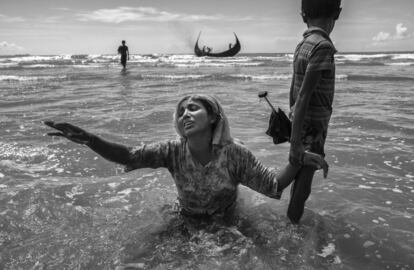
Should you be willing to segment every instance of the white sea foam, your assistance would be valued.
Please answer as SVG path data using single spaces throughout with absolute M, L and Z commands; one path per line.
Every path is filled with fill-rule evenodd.
M 339 54 L 338 56 L 337 54 L 337 59 L 340 60 L 342 59 L 350 61 L 360 61 L 364 59 L 374 59 L 387 57 L 388 54 Z
M 29 77 L 23 76 L 7 75 L 0 75 L 0 81 L 27 81 L 32 79 Z
M 263 64 L 264 63 L 258 62 L 244 62 L 230 61 L 226 62 L 218 61 L 210 61 L 212 62 L 207 61 L 203 62 L 199 62 L 195 61 L 196 62 L 186 63 L 171 63 L 176 67 L 184 68 L 203 67 L 231 67 L 235 66 L 246 67 L 252 66 L 250 67 L 259 66 Z
M 372 189 L 372 187 L 370 186 L 363 185 L 359 185 L 358 188 L 365 189 Z
M 34 64 L 32 65 L 26 65 L 25 68 L 51 68 L 55 67 L 55 65 L 49 64 Z
M 403 191 L 401 189 L 395 188 L 391 190 L 394 192 L 397 193 L 403 193 Z
M 414 64 L 414 62 L 396 62 L 394 63 L 385 63 L 385 65 L 392 66 L 413 66 Z
M 291 62 L 293 59 L 293 54 L 257 55 L 246 56 L 245 55 L 227 58 L 197 57 L 191 54 L 130 54 L 130 63 L 157 63 L 157 62 L 175 64 L 213 63 L 217 64 L 226 63 L 238 63 L 245 65 L 248 63 L 255 63 L 256 61 L 287 62 Z M 106 55 L 100 54 L 81 55 L 63 54 L 59 55 L 44 56 L 38 55 L 12 56 L 0 59 L 0 62 L 4 62 L 5 66 L 10 66 L 10 63 L 18 64 L 33 63 L 42 64 L 40 63 L 60 62 L 71 63 L 75 64 L 80 62 L 83 63 L 87 62 L 102 63 L 117 62 L 119 59 L 119 55 L 115 54 L 110 54 Z M 385 64 L 406 65 L 412 65 L 412 62 L 405 62 L 400 60 L 414 60 L 414 53 L 379 53 L 375 54 L 363 53 L 355 53 L 353 54 L 337 54 L 336 58 L 338 65 L 344 61 L 356 62 L 365 60 L 374 60 L 379 61 L 382 59 L 387 59 L 390 61 L 399 61 L 395 63 L 391 62 Z
M 346 74 L 339 74 L 335 76 L 336 80 L 347 80 L 348 79 L 348 75 Z
M 327 246 L 323 247 L 322 252 L 317 254 L 317 255 L 325 258 L 326 257 L 332 255 L 335 251 L 335 244 L 331 243 L 330 242 Z
M 370 247 L 374 245 L 375 245 L 375 243 L 371 241 L 368 240 L 364 242 L 363 247 L 366 248 Z
M 11 61 L 20 63 L 35 62 L 58 61 L 56 60 L 69 60 L 71 59 L 71 55 L 63 55 L 43 56 L 39 56 L 35 55 L 33 56 L 27 56 L 10 58 Z
M 18 63 L 0 63 L 0 68 L 6 68 L 17 67 L 18 65 Z
M 246 80 L 289 80 L 293 77 L 292 76 L 291 74 L 275 74 L 259 75 L 241 74 L 234 74 L 230 77 L 238 78 Z
M 44 81 L 51 80 L 64 79 L 68 77 L 66 75 L 54 76 L 24 76 L 6 75 L 0 75 L 0 81 L 17 81 L 21 82 L 28 81 Z
M 175 80 L 194 79 L 198 79 L 209 76 L 207 75 L 193 74 L 177 75 L 171 74 L 169 75 L 142 75 L 142 78 L 149 78 L 154 79 L 158 78 L 160 79 Z
M 412 53 L 408 53 L 404 54 L 396 54 L 392 56 L 392 59 L 396 60 L 403 59 L 413 59 L 414 61 L 414 54 Z

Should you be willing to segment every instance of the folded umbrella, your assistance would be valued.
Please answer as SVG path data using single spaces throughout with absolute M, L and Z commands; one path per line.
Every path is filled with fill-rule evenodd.
M 266 132 L 266 134 L 273 138 L 273 143 L 275 144 L 279 144 L 288 141 L 290 141 L 292 126 L 291 122 L 287 116 L 284 111 L 279 108 L 278 107 L 278 111 L 277 111 L 273 109 L 269 120 L 269 126 Z

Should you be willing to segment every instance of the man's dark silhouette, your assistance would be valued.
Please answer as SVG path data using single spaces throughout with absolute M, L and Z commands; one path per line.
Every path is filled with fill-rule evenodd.
M 121 64 L 122 64 L 124 69 L 126 68 L 127 58 L 129 61 L 129 52 L 128 48 L 125 44 L 125 39 L 124 41 L 123 39 L 121 47 L 120 45 L 118 49 L 118 54 L 121 54 Z

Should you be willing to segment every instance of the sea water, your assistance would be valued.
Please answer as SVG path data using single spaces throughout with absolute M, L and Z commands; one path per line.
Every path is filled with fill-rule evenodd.
M 242 141 L 266 166 L 280 168 L 287 164 L 289 144 L 273 145 L 271 138 L 265 135 L 270 112 L 268 105 L 258 98 L 258 91 L 268 91 L 272 104 L 288 112 L 288 96 L 292 72 L 292 54 L 246 54 L 231 58 L 198 58 L 191 55 L 132 55 L 126 70 L 122 71 L 116 55 L 0 56 L 0 269 L 309 269 L 414 269 L 414 52 L 402 53 L 340 54 L 336 56 L 337 69 L 334 108 L 326 144 L 326 158 L 330 165 L 329 178 L 323 179 L 321 172 L 317 172 L 313 181 L 313 189 L 300 225 L 292 226 L 286 217 L 289 187 L 278 202 L 241 186 L 238 201 L 240 221 L 232 226 L 185 219 L 174 211 L 177 194 L 171 175 L 164 169 L 145 169 L 124 173 L 122 167 L 105 160 L 87 148 L 64 139 L 45 136 L 51 129 L 41 123 L 45 120 L 72 123 L 111 141 L 131 146 L 177 138 L 172 123 L 172 113 L 179 98 L 190 93 L 211 93 L 221 100 L 230 122 L 233 136 Z

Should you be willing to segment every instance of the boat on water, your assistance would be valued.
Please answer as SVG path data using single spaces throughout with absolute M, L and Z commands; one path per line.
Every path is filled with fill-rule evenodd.
M 201 33 L 202 32 L 200 32 L 197 39 L 194 50 L 195 55 L 199 57 L 203 56 L 218 57 L 230 57 L 234 56 L 240 51 L 241 47 L 240 43 L 236 34 L 234 33 L 236 40 L 236 42 L 234 46 L 225 51 L 216 53 L 212 53 L 212 52 L 200 49 L 198 43 Z

